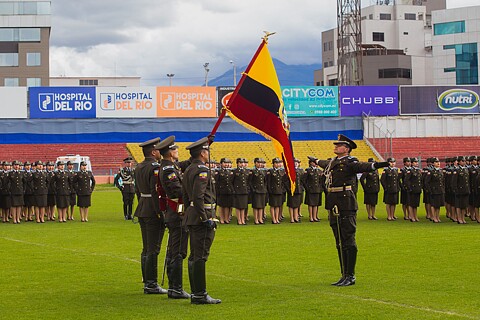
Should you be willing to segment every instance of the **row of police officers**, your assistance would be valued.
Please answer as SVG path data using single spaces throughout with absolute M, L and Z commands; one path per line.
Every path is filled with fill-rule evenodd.
M 7 223 L 12 219 L 14 224 L 19 224 L 22 220 L 42 223 L 46 220 L 55 220 L 55 206 L 57 210 L 59 222 L 64 222 L 74 219 L 73 214 L 75 204 L 80 208 L 81 222 L 88 221 L 88 209 L 91 205 L 91 194 L 95 186 L 95 180 L 92 172 L 87 170 L 87 163 L 81 162 L 79 171 L 73 171 L 73 163 L 69 162 L 65 170 L 65 162 L 58 161 L 56 170 L 53 161 L 45 164 L 40 160 L 33 163 L 16 161 L 11 162 L 3 161 L 0 165 L 0 203 L 2 222 Z

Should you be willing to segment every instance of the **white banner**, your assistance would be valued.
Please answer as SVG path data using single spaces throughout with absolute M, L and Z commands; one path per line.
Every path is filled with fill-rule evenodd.
M 0 87 L 0 118 L 16 118 L 27 119 L 27 87 Z

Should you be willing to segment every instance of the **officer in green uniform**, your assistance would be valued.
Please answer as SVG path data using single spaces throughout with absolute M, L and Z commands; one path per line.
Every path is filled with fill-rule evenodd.
M 267 187 L 266 180 L 267 172 L 263 166 L 266 161 L 262 158 L 255 158 L 254 161 L 255 167 L 250 171 L 249 180 L 249 188 L 252 194 L 252 207 L 254 214 L 254 222 L 256 225 L 260 224 L 264 224 L 263 217 L 266 202 L 267 192 Z
M 205 164 L 209 158 L 209 139 L 205 137 L 191 144 L 187 148 L 190 152 L 192 159 L 192 164 L 185 170 L 182 186 L 183 199 L 187 207 L 186 210 L 184 224 L 187 226 L 190 237 L 190 255 L 188 261 L 188 265 L 190 284 L 192 292 L 191 301 L 192 304 L 219 304 L 222 300 L 211 298 L 206 291 L 206 272 L 205 267 L 214 238 L 216 226 L 215 217 L 215 191 L 213 188 L 212 178 L 208 168 Z
M 360 182 L 363 188 L 364 192 L 364 205 L 365 203 L 369 221 L 370 220 L 377 220 L 379 219 L 375 216 L 376 206 L 378 202 L 378 196 L 380 189 L 380 184 L 378 170 L 372 171 L 363 173 L 360 178 Z M 369 158 L 368 161 L 372 163 L 375 162 L 374 158 Z
M 167 274 L 169 281 L 168 297 L 172 299 L 189 299 L 190 295 L 183 290 L 183 281 L 182 277 L 183 261 L 187 255 L 188 235 L 185 228 L 182 224 L 183 219 L 182 178 L 182 174 L 178 162 L 179 156 L 178 147 L 175 143 L 175 136 L 170 136 L 154 146 L 159 151 L 162 157 L 158 178 L 158 189 L 160 196 L 160 209 L 165 212 L 165 222 L 169 232 L 166 259 Z
M 335 147 L 334 150 L 336 157 L 330 160 L 318 160 L 311 158 L 316 163 L 325 170 L 327 192 L 325 207 L 329 212 L 329 220 L 336 242 L 341 267 L 342 277 L 336 282 L 331 285 L 340 286 L 350 286 L 355 284 L 356 279 L 354 274 L 357 254 L 357 247 L 355 238 L 356 228 L 356 217 L 358 205 L 352 186 L 357 178 L 356 173 L 369 172 L 379 168 L 388 166 L 388 162 L 373 163 L 363 162 L 359 162 L 356 158 L 349 155 L 350 151 L 357 147 L 354 141 L 339 133 L 338 140 L 334 142 Z
M 165 230 L 164 215 L 161 211 L 159 205 L 159 196 L 156 187 L 160 166 L 156 159 L 159 158 L 159 151 L 154 149 L 154 145 L 160 141 L 160 138 L 155 138 L 140 144 L 145 158 L 136 168 L 136 180 L 135 189 L 138 200 L 138 205 L 134 214 L 138 218 L 141 230 L 143 245 L 141 256 L 141 265 L 144 284 L 144 294 L 166 294 L 167 291 L 159 286 L 157 281 L 158 271 L 158 257 L 160 250 L 161 244 Z
M 308 205 L 309 217 L 309 222 L 319 222 L 320 220 L 318 216 L 318 209 L 322 204 L 322 194 L 324 190 L 324 178 L 323 171 L 313 162 L 309 160 L 309 167 L 305 171 L 304 179 L 305 191 L 305 201 L 304 203 Z

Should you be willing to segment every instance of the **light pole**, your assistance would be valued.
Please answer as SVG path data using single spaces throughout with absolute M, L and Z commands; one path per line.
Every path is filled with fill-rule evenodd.
M 205 85 L 207 88 L 208 84 L 208 72 L 211 70 L 208 68 L 209 64 L 207 61 L 203 66 L 205 70 Z
M 173 78 L 175 74 L 167 74 L 167 76 L 169 79 L 169 85 L 172 86 L 172 78 Z
M 236 78 L 236 66 L 233 60 L 230 60 L 230 64 L 234 65 L 233 66 L 233 84 L 235 87 L 237 83 Z

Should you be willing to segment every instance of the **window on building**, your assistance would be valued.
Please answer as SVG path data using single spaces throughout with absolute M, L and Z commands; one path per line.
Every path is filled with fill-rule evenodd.
M 41 86 L 41 78 L 27 78 L 27 87 L 37 87 Z
M 4 81 L 4 86 L 9 87 L 18 87 L 19 85 L 19 78 L 5 78 Z
M 391 14 L 385 13 L 380 13 L 380 20 L 391 20 Z
M 404 35 L 408 35 L 410 33 L 407 32 L 403 32 Z
M 405 20 L 416 20 L 416 14 L 414 13 L 405 13 Z
M 369 15 L 368 19 L 371 20 L 373 20 L 373 14 L 369 14 Z
M 384 41 L 384 33 L 378 32 L 373 32 L 372 36 L 373 40 L 373 41 L 377 41 L 382 42 Z
M 479 84 L 478 73 L 478 43 L 465 43 L 467 44 L 445 45 L 443 48 L 447 50 L 455 49 L 455 67 L 445 68 L 443 72 L 456 72 L 456 84 L 459 85 L 475 84 Z
M 385 69 L 379 69 L 378 72 L 378 76 L 380 79 L 395 78 L 402 78 L 411 79 L 411 69 L 399 68 L 389 68 Z
M 36 2 L 32 1 L 13 1 L 9 2 L 0 2 L 0 15 L 51 15 L 51 3 L 48 1 L 40 1 Z
M 40 41 L 41 37 L 40 28 L 0 28 L 0 41 L 9 42 L 25 42 Z
M 40 66 L 41 64 L 41 53 L 27 53 L 27 66 Z
M 0 53 L 0 66 L 3 67 L 7 67 L 18 66 L 18 53 Z
M 80 79 L 79 81 L 79 85 L 82 86 L 98 86 L 98 79 Z
M 442 35 L 460 33 L 464 33 L 465 31 L 465 21 L 456 21 L 454 22 L 440 23 L 434 24 L 434 35 Z

